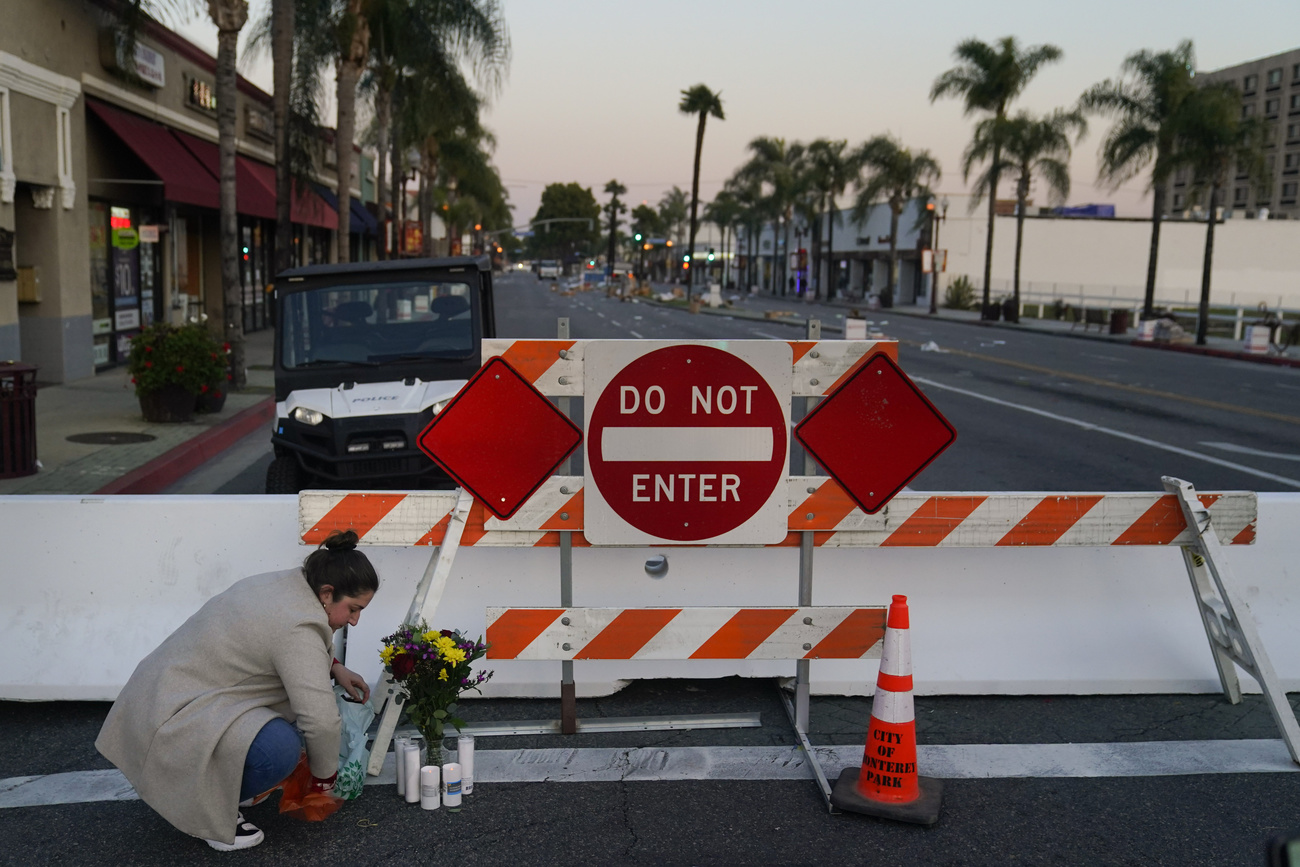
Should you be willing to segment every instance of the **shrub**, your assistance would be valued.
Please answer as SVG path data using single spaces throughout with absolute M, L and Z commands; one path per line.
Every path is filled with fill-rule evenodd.
M 959 275 L 950 282 L 945 292 L 944 299 L 944 307 L 950 309 L 971 309 L 975 304 L 975 290 L 968 275 Z
M 143 330 L 132 339 L 128 365 L 137 396 L 155 392 L 169 385 L 178 385 L 196 396 L 227 380 L 227 347 L 217 341 L 202 324 L 192 323 L 177 327 L 164 323 L 156 323 Z

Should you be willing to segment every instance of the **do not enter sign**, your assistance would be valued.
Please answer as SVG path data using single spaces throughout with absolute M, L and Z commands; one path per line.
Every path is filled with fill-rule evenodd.
M 787 495 L 783 483 L 787 470 L 792 353 L 788 344 L 777 341 L 746 341 L 711 344 L 650 341 L 591 342 L 586 351 L 587 478 L 584 533 L 593 544 L 695 543 L 768 544 L 780 541 L 787 531 Z

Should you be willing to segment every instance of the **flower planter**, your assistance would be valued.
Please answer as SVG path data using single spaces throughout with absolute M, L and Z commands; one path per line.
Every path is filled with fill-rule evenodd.
M 206 392 L 201 392 L 195 397 L 194 410 L 200 414 L 212 414 L 220 412 L 223 408 L 226 401 L 227 391 L 227 383 L 223 382 L 210 386 Z
M 141 410 L 145 420 L 152 423 L 177 423 L 191 420 L 195 407 L 195 395 L 180 385 L 168 384 L 157 390 L 138 395 Z

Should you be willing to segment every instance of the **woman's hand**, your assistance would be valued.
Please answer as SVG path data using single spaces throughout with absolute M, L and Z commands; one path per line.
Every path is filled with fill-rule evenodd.
M 370 687 L 363 677 L 347 668 L 341 663 L 335 661 L 331 667 L 331 675 L 336 682 L 343 687 L 353 701 L 364 702 L 370 698 Z

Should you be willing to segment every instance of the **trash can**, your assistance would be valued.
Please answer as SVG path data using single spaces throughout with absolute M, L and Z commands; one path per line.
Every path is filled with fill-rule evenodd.
M 35 474 L 37 470 L 36 461 L 35 408 L 37 366 L 10 361 L 0 363 L 0 479 L 18 477 Z
M 1109 329 L 1109 334 L 1126 334 L 1129 327 L 1129 311 L 1125 309 L 1111 310 Z

